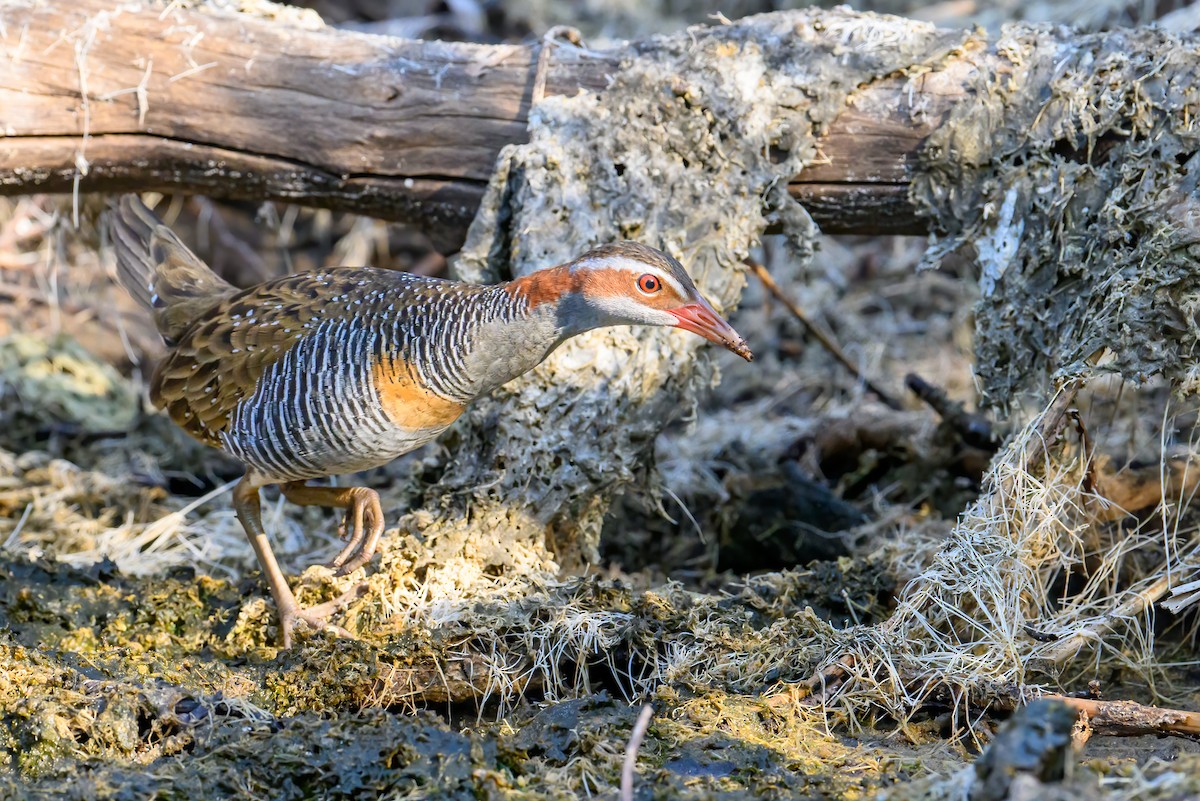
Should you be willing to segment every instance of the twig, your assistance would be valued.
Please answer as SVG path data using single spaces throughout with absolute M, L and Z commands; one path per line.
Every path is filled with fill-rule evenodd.
M 436 251 L 430 251 L 413 264 L 409 271 L 414 274 L 419 275 L 436 277 L 445 275 L 447 267 L 447 260 L 444 255 Z
M 234 283 L 248 285 L 252 283 L 264 281 L 272 277 L 273 273 L 261 256 L 246 242 L 235 233 L 212 201 L 201 197 L 195 197 L 191 202 L 196 211 L 198 228 L 202 230 L 207 227 L 216 240 L 212 249 L 216 256 L 221 248 L 225 249 L 235 263 L 237 271 Z
M 1026 454 L 1024 467 L 1026 471 L 1031 470 L 1035 464 L 1044 458 L 1053 444 L 1057 442 L 1060 434 L 1068 419 L 1070 409 L 1079 390 L 1082 386 L 1082 381 L 1075 380 L 1068 383 L 1060 389 L 1043 414 L 1037 431 Z
M 8 252 L 44 236 L 53 226 L 55 218 L 38 207 L 35 202 L 24 200 L 18 203 L 12 215 L 0 228 L 0 253 L 8 258 Z
M 538 56 L 533 86 L 531 94 L 531 107 L 537 106 L 544 98 L 546 82 L 550 63 L 550 56 L 557 39 L 563 39 L 576 46 L 581 46 L 582 40 L 579 30 L 570 26 L 560 25 L 552 27 L 544 34 Z
M 894 410 L 901 410 L 903 406 L 887 392 L 861 373 L 857 366 L 846 355 L 830 335 L 790 298 L 782 290 L 764 267 L 751 259 L 747 258 L 743 262 L 759 279 L 767 290 L 793 314 L 816 340 L 861 383 L 887 406 Z
M 1200 741 L 1200 712 L 1150 706 L 1127 700 L 1104 700 L 1094 697 L 1083 697 L 1039 692 L 1034 688 L 1018 685 L 1007 685 L 1002 687 L 982 687 L 969 690 L 966 696 L 953 695 L 954 702 L 959 703 L 969 700 L 973 706 L 986 708 L 995 713 L 1015 712 L 1034 698 L 1043 698 L 1064 703 L 1079 715 L 1082 726 L 1076 728 L 1076 743 L 1081 746 L 1091 735 L 1108 736 L 1140 736 L 1144 735 L 1175 736 Z M 908 674 L 901 677 L 902 686 L 929 688 L 931 676 L 927 674 Z M 925 693 L 926 704 L 933 694 Z M 937 709 L 937 702 L 926 708 Z M 1098 687 L 1092 687 L 1091 692 L 1098 693 Z
M 52 307 L 56 305 L 61 309 L 72 315 L 93 311 L 77 303 L 66 301 L 57 301 L 53 298 L 49 297 L 47 293 L 38 289 L 19 285 L 6 284 L 0 286 L 0 297 L 18 301 L 26 301 L 43 306 Z
M 1082 737 L 1084 741 L 1092 734 L 1116 736 L 1137 736 L 1149 734 L 1178 736 L 1200 741 L 1200 712 L 1195 712 L 1142 705 L 1132 701 L 1108 701 L 1049 694 L 1040 697 L 1061 701 L 1079 713 L 1085 725 Z
M 1114 471 L 1111 458 L 1102 455 L 1094 459 L 1091 492 L 1103 507 L 1092 514 L 1100 521 L 1118 520 L 1153 506 L 1175 503 L 1185 508 L 1200 486 L 1200 472 L 1196 468 L 1200 452 L 1185 450 L 1161 458 L 1158 463 L 1140 467 L 1126 467 Z
M 1200 599 L 1200 580 L 1194 580 L 1178 586 L 1172 587 L 1170 591 L 1172 598 L 1163 602 L 1162 606 L 1174 614 L 1178 614 L 1184 609 L 1197 603 Z
M 1166 595 L 1178 581 L 1179 576 L 1168 574 L 1165 565 L 1161 569 L 1164 574 L 1154 583 L 1138 592 L 1106 613 L 1098 620 L 1060 640 L 1043 655 L 1043 659 L 1053 664 L 1060 664 L 1076 656 L 1088 641 L 1096 641 L 1118 624 L 1140 615 L 1148 608 Z
M 638 751 L 646 733 L 653 714 L 653 708 L 652 704 L 645 704 L 641 710 L 625 750 L 624 761 L 622 767 L 620 797 L 621 801 L 633 801 L 633 785 L 636 767 L 636 759 Z
M 837 660 L 821 668 L 812 676 L 798 685 L 801 691 L 800 699 L 806 699 L 812 704 L 823 703 L 843 685 L 857 661 L 853 654 L 846 654 Z
M 951 400 L 943 389 L 931 384 L 915 373 L 908 373 L 905 378 L 905 385 L 924 402 L 953 429 L 963 444 L 994 453 L 1000 442 L 990 421 L 982 415 L 967 412 L 961 403 Z

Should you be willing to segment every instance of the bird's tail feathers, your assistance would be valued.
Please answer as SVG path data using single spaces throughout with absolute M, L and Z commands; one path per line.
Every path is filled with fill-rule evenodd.
M 169 343 L 177 340 L 200 313 L 237 290 L 218 276 L 201 260 L 133 193 L 121 197 L 112 215 L 112 232 L 119 279 L 133 297 L 152 312 L 159 331 Z

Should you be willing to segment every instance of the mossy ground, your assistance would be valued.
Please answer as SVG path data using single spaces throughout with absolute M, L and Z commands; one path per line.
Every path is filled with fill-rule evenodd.
M 591 653 L 585 662 L 560 667 L 592 674 L 593 690 L 573 699 L 538 702 L 539 691 L 497 719 L 497 708 L 469 703 L 421 704 L 426 711 L 413 712 L 414 701 L 388 697 L 393 672 L 427 660 L 426 671 L 446 656 L 446 646 L 392 640 L 386 647 L 313 635 L 285 654 L 261 643 L 262 620 L 240 614 L 253 584 L 214 579 L 181 569 L 168 576 L 134 579 L 103 563 L 85 569 L 9 558 L 2 563 L 4 596 L 0 597 L 2 745 L 9 790 L 84 798 L 374 797 L 373 792 L 435 790 L 442 796 L 555 797 L 615 787 L 638 706 L 620 695 L 631 688 L 608 670 L 611 654 Z M 748 792 L 761 797 L 793 797 L 798 793 L 852 799 L 913 775 L 954 763 L 962 754 L 935 735 L 923 748 L 849 739 L 828 730 L 821 710 L 766 693 L 772 682 L 759 692 L 663 686 L 648 699 L 657 709 L 638 761 L 643 782 L 661 797 L 701 797 Z M 609 582 L 587 582 L 576 591 L 612 606 L 637 607 L 647 599 Z M 759 618 L 758 627 L 772 622 L 743 597 L 724 610 L 730 617 Z M 672 617 L 668 605 L 658 604 L 661 617 Z
M 614 792 L 639 706 L 620 696 L 624 688 L 601 653 L 573 668 L 593 675 L 595 687 L 575 698 L 538 700 L 539 692 L 497 717 L 498 708 L 467 703 L 421 704 L 387 699 L 388 679 L 395 668 L 447 657 L 436 648 L 393 642 L 388 648 L 314 635 L 286 654 L 255 642 L 259 623 L 238 614 L 254 584 L 213 579 L 184 570 L 153 578 L 132 578 L 103 563 L 83 569 L 7 558 L 1 563 L 0 636 L 0 797 L 116 799 L 445 797 L 562 798 Z M 934 715 L 900 729 L 882 719 L 851 736 L 828 723 L 825 711 L 776 680 L 751 691 L 664 685 L 645 699 L 656 711 L 638 755 L 639 798 L 867 798 L 890 788 L 895 797 L 920 797 L 932 776 L 953 774 L 972 758 L 973 741 L 946 737 L 945 720 Z M 1094 757 L 1072 779 L 1082 788 L 1137 775 L 1150 747 L 1155 758 L 1174 760 L 1197 750 L 1177 743 L 1142 743 Z M 590 594 L 637 604 L 634 593 L 608 585 Z M 724 611 L 754 617 L 752 597 L 744 595 Z M 975 734 L 986 742 L 989 727 L 981 724 Z

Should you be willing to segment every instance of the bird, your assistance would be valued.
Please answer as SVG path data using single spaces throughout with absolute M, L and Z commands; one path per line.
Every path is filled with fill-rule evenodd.
M 276 607 L 281 648 L 289 648 L 298 625 L 351 636 L 328 620 L 347 604 L 350 595 L 311 607 L 300 606 L 273 553 L 260 514 L 260 490 L 275 484 L 290 503 L 345 509 L 339 533 L 347 542 L 327 566 L 345 576 L 364 566 L 376 552 L 385 525 L 379 495 L 371 488 L 312 485 L 308 482 L 378 467 L 437 438 L 478 398 L 534 368 L 568 338 L 602 326 L 637 325 L 673 327 L 699 335 L 750 361 L 754 358 L 746 342 L 699 291 L 679 261 L 658 249 L 626 240 L 603 244 L 567 261 L 503 283 L 477 285 L 370 267 L 324 268 L 281 276 L 241 290 L 215 274 L 135 193 L 119 197 L 109 214 L 119 282 L 149 312 L 167 348 L 149 380 L 151 401 L 194 438 L 239 460 L 246 470 L 232 492 L 232 503 L 260 565 Z

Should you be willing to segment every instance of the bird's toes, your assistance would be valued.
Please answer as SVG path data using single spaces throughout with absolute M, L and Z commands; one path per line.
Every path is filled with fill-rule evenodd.
M 359 554 L 344 563 L 336 568 L 334 575 L 338 577 L 343 577 L 352 573 L 364 565 L 367 560 L 360 558 L 361 554 Z
M 333 559 L 326 563 L 327 567 L 338 571 L 337 575 L 344 575 L 346 571 L 342 568 L 361 548 L 366 535 L 365 527 L 361 522 L 356 520 L 347 543 Z
M 346 511 L 339 529 L 339 535 L 348 540 L 342 549 L 326 566 L 336 571 L 336 575 L 343 576 L 353 572 L 370 561 L 376 551 L 379 539 L 384 529 L 384 517 L 377 493 L 373 491 L 363 491 L 362 495 L 355 496 Z
M 335 571 L 336 575 L 341 575 L 340 570 L 352 553 L 354 549 L 351 545 L 347 545 L 340 550 L 332 559 L 324 563 L 324 566 Z
M 336 569 L 335 576 L 344 576 L 354 572 L 365 565 L 372 559 L 375 554 L 375 547 L 362 547 L 355 554 Z
M 353 639 L 354 637 L 347 629 L 329 622 L 329 618 L 341 611 L 350 603 L 363 595 L 368 588 L 364 581 L 333 600 L 305 608 L 297 609 L 281 615 L 281 644 L 284 649 L 290 648 L 293 642 L 293 634 L 297 627 L 304 625 L 315 631 L 332 633 L 336 637 Z
M 369 589 L 369 584 L 365 581 L 358 583 L 334 599 L 321 605 L 321 606 L 330 608 L 330 613 L 343 610 L 354 601 L 366 595 Z

